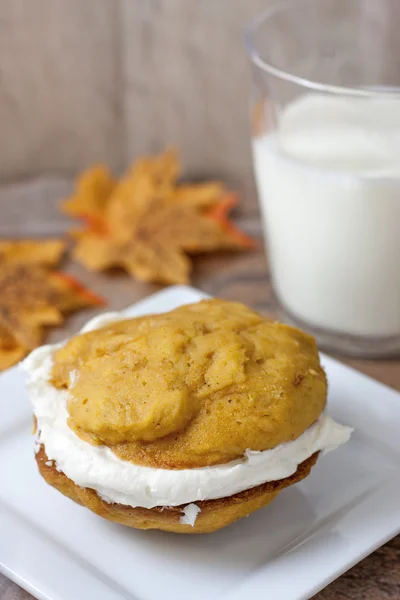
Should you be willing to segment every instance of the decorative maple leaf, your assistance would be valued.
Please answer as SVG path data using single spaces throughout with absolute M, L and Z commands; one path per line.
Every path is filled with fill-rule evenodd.
M 252 247 L 253 241 L 229 224 L 226 218 L 226 213 L 233 205 L 231 197 L 225 205 L 225 212 L 221 211 L 218 215 L 213 213 L 206 215 L 198 213 L 192 206 L 174 205 L 158 200 L 151 202 L 135 220 L 129 229 L 129 238 L 92 232 L 81 238 L 74 250 L 74 256 L 91 270 L 102 270 L 112 267 L 121 267 L 140 280 L 167 283 L 188 283 L 192 263 L 186 255 L 223 249 L 232 250 Z
M 27 241 L 0 241 L 0 370 L 9 367 L 42 342 L 45 327 L 61 324 L 64 320 L 63 315 L 81 308 L 103 304 L 102 300 L 87 290 L 73 278 L 67 275 L 49 269 L 60 261 L 64 248 L 63 242 L 56 240 L 42 241 L 25 240 Z
M 171 149 L 155 157 L 144 157 L 135 162 L 119 182 L 112 178 L 106 166 L 95 166 L 85 171 L 77 178 L 75 192 L 61 204 L 61 210 L 67 214 L 82 219 L 90 229 L 100 229 L 99 220 L 105 217 L 110 206 L 123 205 L 131 207 L 150 193 L 152 197 L 162 197 L 165 201 L 177 204 L 181 203 L 186 205 L 190 204 L 200 210 L 209 209 L 217 205 L 226 193 L 226 188 L 221 182 L 215 181 L 195 183 L 177 183 L 181 172 L 181 168 L 176 151 Z
M 61 209 L 67 214 L 73 216 L 94 216 L 103 215 L 105 209 L 112 192 L 116 185 L 116 181 L 112 176 L 107 167 L 103 165 L 97 165 L 83 172 L 76 180 L 74 194 L 62 202 Z
M 86 230 L 75 235 L 77 242 L 73 255 L 88 268 L 94 270 L 102 270 L 112 267 L 121 267 L 138 279 L 166 283 L 188 283 L 192 263 L 187 255 L 218 250 L 240 250 L 252 248 L 254 244 L 252 240 L 236 228 L 228 219 L 229 212 L 237 202 L 236 195 L 227 192 L 220 182 L 208 182 L 200 184 L 179 184 L 180 166 L 175 152 L 171 150 L 157 157 L 140 159 L 119 181 L 103 206 L 102 212 L 90 210 L 83 214 L 88 208 L 88 203 L 78 199 L 75 209 L 77 216 L 84 217 Z
M 219 204 L 221 200 L 226 194 L 225 186 L 222 183 L 215 181 L 200 183 L 182 183 L 173 190 L 169 198 L 170 202 L 178 204 L 190 205 L 199 210 L 207 210 L 212 208 Z
M 45 266 L 55 266 L 59 263 L 65 251 L 65 242 L 58 239 L 49 239 L 41 241 L 25 239 L 26 240 L 0 240 L 0 259 L 1 263 L 6 263 L 38 264 Z

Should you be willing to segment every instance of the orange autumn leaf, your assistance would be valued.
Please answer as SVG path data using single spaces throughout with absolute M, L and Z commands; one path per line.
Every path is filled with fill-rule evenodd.
M 107 209 L 103 217 L 103 231 L 106 230 L 113 236 L 118 236 L 119 239 L 130 239 L 133 225 L 137 222 L 141 215 L 152 201 L 153 198 L 157 196 L 157 189 L 144 161 L 139 161 L 138 165 L 121 178 L 113 194 Z
M 0 260 L 9 263 L 15 263 L 19 262 L 25 264 L 40 264 L 48 266 L 54 266 L 59 263 L 65 251 L 66 246 L 64 241 L 57 239 L 50 239 L 39 241 L 33 239 L 27 240 L 0 240 Z
M 49 269 L 60 261 L 64 244 L 56 240 L 43 241 L 23 240 L 21 241 L 0 241 L 0 370 L 11 366 L 43 341 L 45 328 L 62 324 L 65 314 L 80 308 L 99 305 L 102 301 L 86 289 L 74 279 Z
M 102 270 L 112 267 L 121 267 L 140 280 L 167 283 L 188 283 L 191 269 L 191 262 L 185 254 L 207 252 L 223 249 L 230 250 L 240 249 L 249 243 L 247 237 L 242 234 L 243 239 L 234 232 L 227 230 L 218 220 L 197 212 L 194 207 L 182 205 L 172 205 L 159 200 L 153 200 L 131 226 L 129 238 L 109 235 L 101 235 L 91 232 L 79 239 L 73 255 L 88 268 L 94 270 Z
M 81 214 L 79 217 L 85 228 L 72 230 L 68 233 L 73 239 L 78 239 L 85 235 L 89 232 L 92 232 L 101 235 L 106 235 L 110 233 L 110 225 L 104 217 L 105 216 L 91 215 Z
M 188 204 L 192 205 L 199 209 L 208 209 L 216 205 L 226 192 L 224 185 L 216 181 L 197 183 L 178 183 L 181 167 L 176 150 L 170 149 L 154 157 L 143 157 L 136 161 L 131 166 L 118 182 L 113 179 L 106 168 L 97 166 L 87 170 L 81 176 L 77 178 L 75 192 L 61 204 L 62 211 L 83 221 L 91 231 L 99 228 L 99 217 L 111 222 L 115 213 L 119 214 L 126 210 L 132 217 L 132 211 L 146 200 L 146 196 L 162 198 L 168 202 Z M 73 237 L 79 237 L 79 232 L 73 231 Z
M 71 275 L 62 272 L 54 271 L 48 273 L 49 282 L 54 288 L 56 296 L 56 303 L 57 307 L 64 315 L 80 309 L 93 306 L 105 306 L 105 300 L 84 286 L 81 282 Z
M 2 371 L 9 368 L 22 360 L 26 354 L 26 350 L 20 346 L 0 346 L 0 371 Z M 2 335 L 1 328 L 0 329 L 0 339 Z
M 106 214 L 108 207 L 118 199 L 119 203 L 130 205 L 134 196 L 140 197 L 143 193 L 143 185 L 150 187 L 152 191 L 157 188 L 165 193 L 175 185 L 180 173 L 180 166 L 176 151 L 171 149 L 155 157 L 144 157 L 133 163 L 124 176 L 118 181 L 113 178 L 107 168 L 102 165 L 95 166 L 86 170 L 77 178 L 74 193 L 61 203 L 61 209 L 64 213 L 81 219 L 91 225 L 96 225 L 98 217 L 102 217 Z M 136 184 L 140 186 L 136 191 Z
M 253 241 L 230 222 L 228 216 L 237 201 L 236 196 L 228 193 L 222 184 L 215 181 L 192 184 L 182 184 L 178 182 L 181 169 L 176 152 L 169 150 L 159 156 L 140 158 L 116 184 L 101 212 L 87 212 L 87 203 L 80 197 L 81 189 L 77 189 L 77 201 L 81 206 L 80 215 L 86 226 L 84 231 L 73 233 L 76 243 L 73 256 L 89 269 L 99 271 L 114 267 L 122 268 L 138 279 L 166 283 L 188 283 L 192 265 L 188 255 L 219 250 L 241 250 L 253 248 Z
M 171 148 L 158 155 L 141 159 L 148 174 L 152 180 L 154 187 L 158 187 L 160 191 L 176 185 L 182 169 L 176 149 Z M 136 168 L 134 164 L 132 168 Z M 140 164 L 140 160 L 137 162 Z
M 186 205 L 190 205 L 200 210 L 205 210 L 217 206 L 226 193 L 225 187 L 222 183 L 215 181 L 199 183 L 182 183 L 173 190 L 168 201 L 175 203 L 181 203 Z
M 163 241 L 162 245 L 156 240 L 149 244 L 146 240 L 134 240 L 130 242 L 121 242 L 91 235 L 78 244 L 75 250 L 75 257 L 92 270 L 103 270 L 114 267 L 121 267 L 138 279 L 144 281 L 157 281 L 163 283 L 187 283 L 192 264 L 185 253 L 175 247 L 169 247 Z
M 219 204 L 209 211 L 208 211 L 207 216 L 211 219 L 215 220 L 230 237 L 232 240 L 236 240 L 238 246 L 242 246 L 243 248 L 254 249 L 256 246 L 255 242 L 252 238 L 248 236 L 233 224 L 229 219 L 229 213 L 238 203 L 237 195 L 233 193 L 227 193 Z
M 113 190 L 115 188 L 116 182 L 106 167 L 102 165 L 97 165 L 85 171 L 77 178 L 74 193 L 62 202 L 61 207 L 63 212 L 72 216 L 91 216 L 95 217 L 103 214 Z

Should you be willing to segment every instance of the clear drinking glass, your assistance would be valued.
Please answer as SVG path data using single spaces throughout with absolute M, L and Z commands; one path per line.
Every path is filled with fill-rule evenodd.
M 283 0 L 274 3 L 248 30 L 247 44 L 252 63 L 252 142 L 254 166 L 274 289 L 285 320 L 311 332 L 322 347 L 360 356 L 388 356 L 400 353 L 400 2 L 395 0 Z

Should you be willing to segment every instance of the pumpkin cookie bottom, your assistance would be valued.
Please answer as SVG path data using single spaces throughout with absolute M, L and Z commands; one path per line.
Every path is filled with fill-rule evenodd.
M 178 533 L 192 534 L 197 533 L 209 533 L 222 528 L 271 503 L 283 489 L 296 483 L 308 476 L 318 457 L 318 452 L 300 464 L 294 474 L 284 479 L 265 483 L 231 496 L 212 500 L 199 501 L 195 503 L 200 509 L 193 527 L 180 522 L 185 506 L 144 508 L 105 502 L 94 489 L 80 487 L 64 474 L 58 471 L 54 462 L 49 460 L 42 444 L 36 455 L 36 460 L 40 473 L 47 483 L 69 498 L 107 520 L 138 529 L 156 529 Z

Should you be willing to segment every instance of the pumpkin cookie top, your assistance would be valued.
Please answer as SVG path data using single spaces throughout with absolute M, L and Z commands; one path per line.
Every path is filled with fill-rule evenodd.
M 172 469 L 194 468 L 222 464 L 243 456 L 247 449 L 262 451 L 297 438 L 318 419 L 326 403 L 327 384 L 314 339 L 299 330 L 265 319 L 242 304 L 215 299 L 181 307 L 168 313 L 118 321 L 97 330 L 75 336 L 55 353 L 51 382 L 57 389 L 69 389 L 69 426 L 83 439 L 93 444 L 106 444 L 118 457 L 140 465 Z

